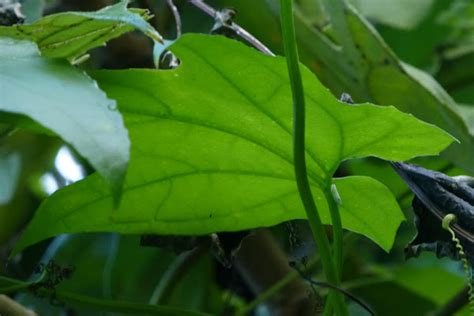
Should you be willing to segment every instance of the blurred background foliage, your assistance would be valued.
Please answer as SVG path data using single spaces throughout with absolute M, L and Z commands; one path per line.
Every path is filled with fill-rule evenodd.
M 255 269 L 247 269 L 249 260 L 243 254 L 232 268 L 224 267 L 212 247 L 202 245 L 196 253 L 182 252 L 181 247 L 145 247 L 140 245 L 140 236 L 122 236 L 115 234 L 84 234 L 60 236 L 32 247 L 9 262 L 7 258 L 13 244 L 43 198 L 54 191 L 93 172 L 92 168 L 75 152 L 56 138 L 45 135 L 35 135 L 0 125 L 0 272 L 21 279 L 30 278 L 37 264 L 53 259 L 61 265 L 75 267 L 74 277 L 60 284 L 58 289 L 92 296 L 148 303 L 158 303 L 223 315 L 231 315 L 256 298 L 291 269 L 284 268 L 255 286 L 249 279 L 259 280 L 255 275 L 273 272 L 278 263 L 292 260 L 301 263 L 314 255 L 314 246 L 305 223 L 300 221 L 280 225 L 271 229 L 271 236 L 285 252 L 262 256 L 258 249 L 251 253 L 261 265 L 254 263 Z M 416 159 L 416 163 L 451 175 L 474 174 L 472 133 L 474 125 L 474 2 L 466 0 L 398 0 L 350 0 L 356 11 L 364 17 L 360 20 L 356 13 L 353 27 L 361 29 L 359 38 L 355 38 L 357 56 L 346 56 L 338 51 L 334 31 L 320 0 L 297 0 L 296 20 L 301 59 L 337 97 L 344 91 L 352 95 L 356 103 L 368 101 L 381 104 L 392 104 L 423 119 L 439 125 L 463 141 L 463 146 L 459 146 L 441 157 Z M 405 261 L 404 246 L 415 236 L 411 203 L 412 195 L 386 162 L 371 158 L 345 162 L 338 172 L 339 176 L 354 174 L 370 175 L 388 186 L 398 199 L 408 220 L 400 228 L 394 249 L 387 254 L 363 237 L 348 232 L 346 236 L 343 287 L 369 304 L 380 315 L 423 315 L 441 308 L 464 289 L 465 279 L 459 263 L 425 254 L 418 258 Z M 219 10 L 229 6 L 237 11 L 235 20 L 277 54 L 282 54 L 277 0 L 215 0 L 206 2 Z M 92 58 L 82 66 L 89 69 L 103 68 L 153 67 L 152 43 L 137 31 L 127 34 L 92 52 Z M 28 23 L 46 14 L 71 10 L 95 10 L 115 2 L 107 0 L 22 0 L 23 12 Z M 136 0 L 131 6 L 147 8 L 155 15 L 151 22 L 166 39 L 173 40 L 176 36 L 175 20 L 166 0 Z M 27 294 L 18 294 L 15 300 L 45 315 L 107 315 L 111 313 L 93 311 L 84 306 L 54 307 L 46 300 Z M 210 33 L 215 21 L 185 1 L 175 0 L 182 20 L 182 32 Z M 268 242 L 257 233 L 254 240 L 241 234 L 221 234 L 222 247 L 231 250 L 250 243 L 262 243 L 261 247 L 268 247 Z M 282 306 L 291 301 L 289 297 L 279 297 L 269 301 L 267 307 L 260 306 L 252 311 L 255 315 L 286 315 Z M 424 77 L 419 81 L 409 79 L 400 87 L 393 83 L 392 76 L 411 78 L 413 71 L 409 64 L 431 75 L 441 86 Z M 304 299 L 314 298 L 300 276 L 294 286 L 303 289 Z M 357 304 L 350 303 L 352 315 L 367 315 Z M 311 270 L 313 279 L 321 279 L 321 268 L 316 263 Z M 325 295 L 325 290 L 317 287 L 318 295 Z M 468 314 L 466 307 L 458 315 Z M 463 130 L 463 119 L 467 124 L 467 130 Z

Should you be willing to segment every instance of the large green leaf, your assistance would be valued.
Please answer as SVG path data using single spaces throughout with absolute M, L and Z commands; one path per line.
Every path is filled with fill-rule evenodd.
M 5 36 L 26 39 L 36 42 L 43 56 L 47 57 L 64 58 L 74 58 L 83 54 L 92 48 L 102 45 L 108 41 L 134 29 L 140 30 L 158 42 L 162 42 L 162 39 L 158 32 L 145 20 L 150 17 L 147 11 L 139 9 L 127 9 L 128 1 L 121 1 L 115 5 L 106 7 L 96 12 L 68 12 L 51 15 L 45 17 L 32 24 L 26 25 L 17 25 L 9 27 L 0 27 L 0 36 Z
M 310 13 L 311 11 L 297 5 L 295 9 L 295 23 L 301 59 L 336 96 L 344 92 L 348 93 L 357 101 L 369 101 L 384 105 L 392 105 L 405 112 L 411 113 L 423 120 L 439 126 L 457 138 L 461 142 L 452 144 L 449 149 L 443 152 L 441 156 L 464 169 L 474 173 L 474 138 L 457 109 L 454 101 L 431 76 L 401 62 L 371 25 L 350 6 L 343 12 L 345 25 L 350 36 L 346 37 L 344 42 L 352 42 L 355 48 L 352 54 L 334 40 L 331 32 L 327 32 L 328 17 Z M 276 52 L 281 48 L 280 26 L 275 16 L 279 10 L 272 10 L 277 0 L 261 1 L 241 0 L 236 6 L 239 11 L 247 13 L 237 17 L 237 21 L 251 33 L 261 39 Z M 226 4 L 230 4 L 231 0 L 221 0 Z M 307 0 L 302 2 L 323 2 L 321 1 Z
M 17 251 L 42 239 L 61 233 L 96 231 L 116 231 L 125 233 L 202 234 L 218 231 L 232 231 L 276 224 L 286 220 L 304 217 L 293 174 L 291 129 L 292 125 L 291 93 L 284 59 L 265 56 L 239 43 L 224 38 L 195 35 L 186 35 L 170 48 L 182 60 L 178 69 L 165 71 L 149 70 L 102 71 L 94 75 L 109 96 L 117 100 L 132 139 L 132 155 L 120 208 L 114 211 L 111 199 L 101 179 L 95 175 L 57 192 L 43 203 L 17 247 Z M 312 73 L 304 68 L 303 75 L 307 99 L 307 158 L 311 183 L 324 223 L 330 222 L 326 202 L 321 191 L 330 185 L 332 175 L 342 160 L 370 155 L 393 160 L 404 160 L 419 155 L 436 154 L 450 143 L 453 139 L 442 131 L 394 108 L 364 104 L 353 106 L 337 101 Z M 385 186 L 368 177 L 349 177 L 334 180 L 342 202 L 340 208 L 344 227 L 368 236 L 386 250 L 390 249 L 396 231 L 403 217 L 394 198 Z
M 129 157 L 130 142 L 121 115 L 116 109 L 115 101 L 109 99 L 86 74 L 71 66 L 67 62 L 58 60 L 49 60 L 41 58 L 35 44 L 28 41 L 0 37 L 0 110 L 8 112 L 26 115 L 59 135 L 66 141 L 73 145 L 111 184 L 116 197 L 121 189 Z

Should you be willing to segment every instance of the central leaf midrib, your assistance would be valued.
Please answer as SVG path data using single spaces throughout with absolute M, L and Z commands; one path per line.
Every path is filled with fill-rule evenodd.
M 107 36 L 110 32 L 114 32 L 116 28 L 123 26 L 124 25 L 109 25 L 109 26 L 88 32 L 85 34 L 78 35 L 68 39 L 47 44 L 40 44 L 40 50 L 46 50 L 51 49 L 72 43 L 76 41 L 83 40 L 87 38 L 97 34 L 97 36 L 91 38 L 86 41 L 76 48 L 74 52 L 80 51 L 84 47 L 103 37 Z
M 202 55 L 197 53 L 183 42 L 180 44 L 189 52 L 200 59 L 208 66 L 212 69 L 222 78 L 239 94 L 251 104 L 259 111 L 280 127 L 284 132 L 288 134 L 291 139 L 292 136 L 292 132 L 284 126 L 284 124 L 278 120 L 278 118 L 274 116 L 267 111 L 251 98 L 233 81 L 228 77 L 217 67 L 205 57 Z M 313 161 L 316 164 L 323 174 L 328 175 L 328 171 L 325 167 L 323 163 L 319 160 L 317 156 L 310 151 L 306 150 L 306 152 Z
M 325 173 L 327 177 L 331 177 L 334 173 L 339 165 L 340 161 L 344 158 L 343 153 L 344 146 L 343 127 L 337 118 L 325 107 L 324 103 L 318 102 L 312 95 L 305 92 L 305 97 L 310 99 L 315 106 L 319 106 L 320 109 L 330 117 L 338 128 L 339 136 L 339 148 L 338 161 L 335 161 L 333 165 L 329 169 L 325 169 Z M 288 81 L 288 77 L 286 77 L 280 73 L 276 71 L 270 67 L 265 63 L 260 64 L 267 70 L 271 72 L 281 80 L 284 81 Z M 316 153 L 313 153 L 310 148 L 306 148 L 305 150 L 312 159 L 316 162 L 315 157 L 317 157 Z
M 165 116 L 164 117 L 150 116 L 155 119 L 144 122 L 140 122 L 140 125 L 147 124 L 157 124 L 161 120 L 167 120 L 192 125 L 194 125 L 212 130 L 227 134 L 240 139 L 246 141 L 264 149 L 268 152 L 278 157 L 287 163 L 291 166 L 293 166 L 293 162 L 291 157 L 287 156 L 283 153 L 281 153 L 265 144 L 251 138 L 243 135 L 231 130 L 217 126 L 213 125 L 209 125 L 205 122 L 198 120 L 192 119 L 188 117 L 179 117 L 174 115 L 169 117 Z M 315 180 L 319 185 L 325 183 L 324 179 L 318 176 Z M 129 112 L 123 111 L 122 114 L 130 114 L 134 115 L 138 113 L 133 112 Z M 139 115 L 147 115 L 145 114 L 139 113 Z

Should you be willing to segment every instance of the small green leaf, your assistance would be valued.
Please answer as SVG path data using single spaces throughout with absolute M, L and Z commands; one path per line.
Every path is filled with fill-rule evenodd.
M 65 61 L 42 59 L 34 43 L 27 41 L 5 38 L 0 38 L 0 107 L 0 111 L 26 115 L 60 136 L 76 148 L 111 185 L 115 197 L 119 196 L 129 158 L 129 152 L 130 142 L 120 113 L 115 110 L 115 101 L 109 99 L 87 75 L 71 66 Z
M 292 113 L 290 88 L 284 59 L 265 56 L 237 42 L 223 38 L 198 35 L 184 35 L 170 49 L 182 60 L 178 69 L 163 71 L 149 70 L 101 71 L 94 74 L 102 88 L 118 102 L 132 140 L 132 155 L 120 208 L 114 211 L 111 199 L 101 179 L 95 175 L 57 192 L 44 202 L 17 246 L 16 251 L 43 239 L 62 233 L 101 231 L 115 231 L 124 233 L 203 234 L 219 231 L 233 231 L 276 224 L 287 220 L 304 217 L 304 212 L 297 192 L 292 163 Z M 324 222 L 329 223 L 328 208 L 321 190 L 331 184 L 333 174 L 342 160 L 370 155 L 392 160 L 405 160 L 415 156 L 436 154 L 452 142 L 452 138 L 441 130 L 393 108 L 365 104 L 352 106 L 339 101 L 304 67 L 302 73 L 307 99 L 307 162 L 311 185 Z M 391 247 L 395 233 L 403 217 L 393 197 L 385 186 L 372 179 L 363 177 L 334 179 L 340 196 L 342 223 L 345 228 L 364 234 L 387 250 Z
M 104 43 L 125 33 L 136 29 L 140 30 L 157 42 L 163 42 L 161 36 L 146 20 L 151 18 L 146 10 L 138 9 L 127 9 L 128 1 L 122 1 L 114 5 L 109 6 L 95 12 L 67 12 L 47 16 L 30 25 L 17 25 L 9 27 L 0 27 L 0 36 L 5 36 L 26 39 L 36 42 L 43 56 L 48 57 L 73 59 L 83 54 L 92 48 L 103 45 Z

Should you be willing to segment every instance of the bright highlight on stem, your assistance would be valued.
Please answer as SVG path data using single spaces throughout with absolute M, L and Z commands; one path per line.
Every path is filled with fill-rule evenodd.
M 293 148 L 295 173 L 298 190 L 306 212 L 314 238 L 317 244 L 321 257 L 322 264 L 327 280 L 338 287 L 340 283 L 339 275 L 336 265 L 332 258 L 331 249 L 327 236 L 312 195 L 307 174 L 305 155 L 305 102 L 304 93 L 300 71 L 293 18 L 292 0 L 280 0 L 280 10 L 283 40 L 286 57 L 293 99 Z M 329 301 L 334 302 L 333 309 L 337 315 L 348 315 L 347 310 L 342 297 L 340 294 L 334 294 L 334 299 Z

